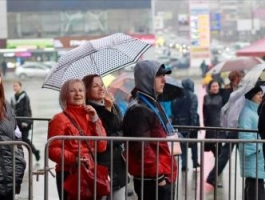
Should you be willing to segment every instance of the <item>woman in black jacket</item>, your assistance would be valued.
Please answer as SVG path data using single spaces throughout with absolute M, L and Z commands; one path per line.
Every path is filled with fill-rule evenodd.
M 223 102 L 222 96 L 220 95 L 219 90 L 220 86 L 218 82 L 214 80 L 213 80 L 209 83 L 208 88 L 208 92 L 209 93 L 204 96 L 203 105 L 203 112 L 204 126 L 209 127 L 220 127 L 220 115 Z M 205 136 L 205 138 L 210 139 L 222 138 L 224 137 L 222 132 L 220 132 L 212 130 L 207 130 Z M 205 146 L 205 151 L 212 151 L 215 157 L 216 155 L 216 144 L 214 143 L 206 143 Z M 220 152 L 222 144 L 220 142 L 218 145 L 218 154 L 220 154 Z
M 13 200 L 13 188 L 16 194 L 20 194 L 20 189 L 22 182 L 26 165 L 24 158 L 23 150 L 21 145 L 14 146 L 15 150 L 14 149 L 15 161 L 15 187 L 13 184 L 13 164 L 14 166 L 13 159 L 13 145 L 0 145 L 0 199 L 7 200 Z M 10 105 L 5 99 L 4 90 L 1 75 L 0 73 L 0 141 L 13 141 L 17 140 L 15 134 L 16 122 L 14 113 Z
M 114 103 L 114 99 L 112 95 L 106 92 L 102 79 L 98 75 L 94 74 L 95 75 L 89 75 L 82 78 L 86 88 L 86 95 L 87 99 L 86 103 L 93 106 L 97 110 L 98 115 L 102 122 L 108 136 L 123 136 L 121 128 L 122 122 L 122 116 L 118 108 Z M 126 172 L 126 167 L 125 162 L 122 156 L 123 150 L 123 143 L 120 141 L 113 141 L 112 145 L 110 140 L 108 141 L 107 150 L 102 153 L 98 153 L 98 163 L 105 166 L 109 167 L 109 174 L 111 178 L 113 195 L 112 198 L 116 200 L 124 200 L 125 198 Z M 111 160 L 111 151 L 113 151 L 113 157 Z

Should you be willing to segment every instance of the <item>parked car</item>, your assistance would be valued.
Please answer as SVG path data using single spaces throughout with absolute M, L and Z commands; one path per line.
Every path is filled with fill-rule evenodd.
M 173 68 L 182 69 L 188 69 L 190 66 L 190 60 L 189 56 L 185 56 L 176 61 L 169 63 L 169 65 L 173 70 Z
M 47 77 L 45 76 L 49 73 L 50 69 L 51 68 L 46 65 L 40 63 L 34 62 L 27 62 L 23 64 L 17 67 L 16 66 L 15 75 L 18 77 L 22 79 L 34 77 Z

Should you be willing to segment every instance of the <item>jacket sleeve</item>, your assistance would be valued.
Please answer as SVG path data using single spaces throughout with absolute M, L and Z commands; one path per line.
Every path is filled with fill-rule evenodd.
M 25 97 L 24 111 L 22 112 L 24 112 L 24 116 L 28 117 L 32 117 L 32 112 L 30 102 L 29 96 L 27 94 Z M 34 122 L 31 120 L 27 120 L 27 123 L 31 124 Z
M 259 111 L 258 115 L 259 114 L 258 129 L 262 139 L 265 139 L 265 101 L 263 100 L 259 107 Z
M 197 115 L 198 103 L 198 99 L 196 95 L 194 93 L 191 97 L 191 102 L 190 113 L 191 125 L 194 126 L 198 126 L 199 124 Z
M 206 100 L 207 96 L 205 94 L 203 102 L 203 118 L 204 126 L 207 126 L 207 109 Z
M 58 139 L 60 140 L 54 140 L 50 143 L 49 148 L 49 158 L 53 161 L 57 163 L 60 163 L 62 160 L 62 155 L 64 156 L 64 160 L 65 164 L 69 165 L 73 165 L 76 164 L 76 155 L 72 152 L 66 149 L 65 148 L 64 153 L 63 155 L 62 146 L 62 140 Z M 65 123 L 62 117 L 58 115 L 57 115 L 49 122 L 48 131 L 48 139 L 49 139 L 55 136 L 64 136 L 66 131 L 65 128 Z
M 123 127 L 124 135 L 130 137 L 137 137 L 135 138 L 144 137 L 158 137 L 160 136 L 153 135 L 151 132 L 151 127 L 156 123 L 155 121 L 156 117 L 154 113 L 148 109 L 143 107 L 143 106 L 136 105 L 132 110 L 131 107 L 127 115 L 125 115 Z M 140 160 L 142 156 L 141 150 L 142 148 L 142 144 L 145 144 L 143 145 L 144 151 L 143 149 L 144 165 L 144 172 L 145 174 L 149 174 L 152 172 L 156 172 L 156 167 L 158 164 L 158 171 L 162 171 L 161 164 L 162 163 L 157 163 L 157 158 L 156 151 L 152 148 L 151 143 L 152 142 L 147 142 L 147 141 L 143 143 L 139 141 L 133 143 L 133 147 L 130 147 L 134 153 L 134 156 L 139 158 Z M 154 175 L 156 174 L 151 174 Z
M 254 122 L 252 117 L 247 114 L 247 112 L 243 111 L 240 116 L 239 121 L 239 128 L 242 129 L 246 129 L 250 130 L 253 129 L 253 124 Z M 240 145 L 239 143 L 239 148 L 242 152 L 244 150 L 244 152 L 245 156 L 249 156 L 253 154 L 257 153 L 257 150 L 259 151 L 261 147 L 259 144 L 257 149 L 257 145 L 258 144 L 252 143 L 244 143 L 244 148 L 243 147 L 243 143 L 241 143 Z M 239 139 L 250 140 L 256 140 L 257 138 L 257 134 L 248 132 L 240 132 L 239 135 Z
M 97 136 L 106 137 L 106 132 L 104 128 L 100 119 L 99 119 L 95 122 L 90 121 L 88 122 L 90 126 L 92 129 L 92 135 Z M 97 152 L 104 152 L 106 150 L 107 146 L 107 141 L 105 140 L 98 140 L 97 143 Z

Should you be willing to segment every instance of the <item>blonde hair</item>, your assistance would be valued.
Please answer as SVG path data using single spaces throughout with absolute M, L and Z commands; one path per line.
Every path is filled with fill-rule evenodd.
M 62 109 L 63 110 L 65 110 L 67 106 L 67 103 L 70 91 L 70 86 L 75 83 L 81 83 L 82 87 L 83 87 L 84 97 L 84 103 L 85 101 L 85 87 L 83 81 L 80 79 L 71 79 L 67 81 L 65 81 L 60 90 L 59 98 L 59 102 L 60 106 Z

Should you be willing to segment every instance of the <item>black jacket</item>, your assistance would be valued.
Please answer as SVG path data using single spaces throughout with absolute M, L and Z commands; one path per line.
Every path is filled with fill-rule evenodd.
M 221 95 L 219 93 L 217 94 L 207 94 L 204 96 L 203 107 L 203 112 L 204 126 L 213 127 L 220 127 L 220 119 L 221 109 L 223 104 L 223 100 Z M 223 136 L 223 134 L 218 134 L 214 131 L 206 131 L 206 138 L 217 138 L 215 137 L 222 138 Z
M 198 126 L 200 126 L 199 121 L 199 116 L 197 111 L 198 109 L 198 99 L 196 94 L 194 94 L 194 82 L 190 79 L 184 79 L 182 82 L 183 88 L 185 89 L 184 94 L 182 97 L 178 98 L 173 101 L 171 106 L 172 112 L 172 121 L 174 125 Z M 179 129 L 180 132 L 185 134 L 188 130 L 182 130 L 182 131 Z
M 265 96 L 263 96 L 262 102 L 260 104 L 258 110 L 259 119 L 258 124 L 258 128 L 260 135 L 262 139 L 265 139 Z
M 185 90 L 183 96 L 174 100 L 172 103 L 173 124 L 178 125 L 198 126 L 199 126 L 199 121 L 197 109 L 198 109 L 198 99 L 196 94 L 194 94 L 194 83 L 192 80 L 188 79 L 183 79 L 182 84 Z
M 13 174 L 12 151 L 13 149 L 11 145 L 0 145 L 0 195 L 5 195 L 8 193 L 12 192 L 13 186 Z M 15 118 L 14 114 L 10 106 L 6 101 L 6 119 L 2 120 L 0 120 L 0 141 L 12 141 L 16 140 L 14 132 L 16 125 Z M 16 187 L 16 191 L 20 190 L 20 186 L 22 182 L 24 174 L 24 171 L 26 167 L 26 164 L 24 160 L 24 156 L 22 147 L 19 145 L 20 146 L 15 146 L 15 160 L 16 164 L 15 169 L 16 183 L 15 189 Z
M 106 151 L 102 153 L 98 153 L 98 163 L 105 166 L 109 167 L 109 170 L 111 170 L 111 162 L 113 161 L 113 176 L 112 178 L 113 190 L 116 190 L 126 185 L 126 169 L 125 162 L 122 156 L 121 156 L 123 152 L 122 142 L 120 141 L 113 141 L 113 159 L 112 161 L 111 158 L 111 143 L 112 142 L 108 141 L 107 149 Z M 105 128 L 107 136 L 123 136 L 121 127 L 122 123 L 122 116 L 117 106 L 115 104 L 111 112 L 106 109 L 103 105 L 99 105 L 89 101 L 87 101 L 87 103 L 95 108 L 98 114 L 98 115 L 102 122 L 104 128 Z
M 15 111 L 15 115 L 21 117 L 32 117 L 32 113 L 30 104 L 30 100 L 26 92 L 24 91 L 23 91 L 19 94 L 15 94 L 11 99 L 11 105 L 12 107 Z M 28 124 L 29 126 L 29 128 L 32 124 L 32 120 L 30 120 L 18 119 L 17 122 L 19 128 L 22 129 L 22 127 L 21 125 L 23 122 Z

